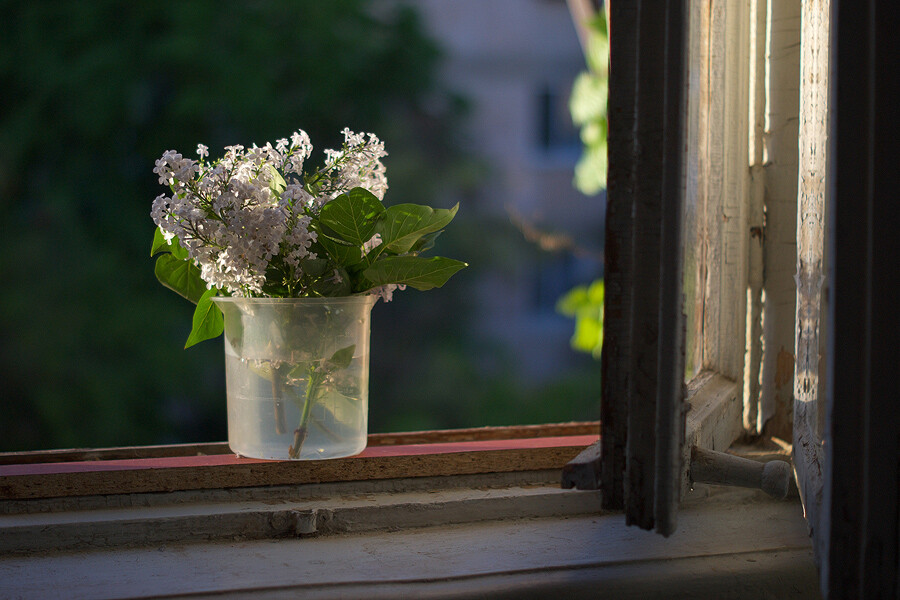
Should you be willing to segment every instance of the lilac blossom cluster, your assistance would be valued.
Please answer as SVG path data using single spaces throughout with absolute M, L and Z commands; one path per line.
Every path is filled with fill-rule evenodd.
M 167 241 L 176 238 L 199 269 L 208 288 L 219 288 L 234 296 L 262 296 L 268 267 L 276 256 L 289 269 L 298 269 L 302 260 L 316 257 L 310 249 L 318 236 L 309 226 L 326 203 L 356 187 L 363 187 L 382 200 L 387 189 L 385 168 L 381 160 L 386 154 L 383 143 L 373 134 L 354 133 L 345 127 L 343 144 L 340 150 L 325 150 L 326 162 L 321 169 L 308 173 L 303 170 L 312 150 L 309 136 L 302 130 L 285 139 L 259 147 L 227 146 L 223 158 L 207 163 L 208 147 L 198 144 L 199 161 L 187 158 L 172 150 L 166 151 L 156 163 L 154 170 L 161 184 L 170 186 L 171 194 L 161 194 L 153 202 L 151 216 Z

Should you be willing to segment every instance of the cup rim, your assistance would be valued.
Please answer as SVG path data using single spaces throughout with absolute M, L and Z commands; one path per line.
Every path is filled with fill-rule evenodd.
M 373 304 L 377 301 L 378 297 L 372 294 L 358 294 L 358 295 L 327 297 L 308 297 L 292 298 L 272 297 L 251 297 L 217 296 L 210 297 L 213 302 L 227 304 L 259 304 L 263 305 L 268 304 L 294 304 L 313 305 L 336 304 Z

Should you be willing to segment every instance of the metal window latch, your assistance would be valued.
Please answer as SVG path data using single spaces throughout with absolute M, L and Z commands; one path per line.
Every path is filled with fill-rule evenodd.
M 761 489 L 775 498 L 785 498 L 790 489 L 793 476 L 790 463 L 780 460 L 762 462 L 694 446 L 691 450 L 690 477 L 692 482 L 736 486 Z M 595 442 L 562 468 L 562 487 L 566 489 L 575 488 L 582 490 L 600 489 L 600 459 L 601 447 L 600 442 Z
M 721 452 L 714 451 L 694 446 L 691 453 L 690 475 L 692 482 L 736 486 L 761 489 L 775 498 L 785 498 L 788 494 L 793 476 L 790 464 L 786 461 L 774 460 L 765 463 Z

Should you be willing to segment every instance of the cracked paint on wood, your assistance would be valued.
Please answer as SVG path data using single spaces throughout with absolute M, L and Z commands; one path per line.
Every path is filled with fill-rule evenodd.
M 819 333 L 822 302 L 821 293 L 824 277 L 825 210 L 828 126 L 829 32 L 830 0 L 802 0 L 802 39 L 801 54 L 799 146 L 797 233 L 798 256 L 796 280 L 797 333 L 795 350 L 793 460 L 805 513 L 811 530 L 818 530 L 822 495 L 824 452 L 818 432 L 819 388 Z

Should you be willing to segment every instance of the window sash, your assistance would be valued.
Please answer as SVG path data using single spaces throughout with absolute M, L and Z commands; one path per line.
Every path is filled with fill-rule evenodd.
M 602 368 L 603 372 L 601 477 L 606 508 L 624 508 L 627 522 L 668 535 L 676 529 L 675 510 L 689 483 L 688 468 L 692 443 L 709 443 L 717 450 L 726 448 L 740 432 L 746 310 L 749 173 L 747 151 L 749 8 L 740 3 L 670 1 L 651 4 L 617 3 L 610 4 L 610 101 L 605 330 Z M 701 406 L 705 415 L 685 421 L 683 279 L 682 231 L 684 198 L 702 203 L 704 237 L 702 373 L 692 385 L 691 405 Z
M 680 307 L 683 259 L 680 253 L 665 250 L 681 247 L 683 187 L 681 148 L 684 142 L 684 107 L 686 4 L 675 0 L 651 7 L 612 3 L 610 7 L 611 44 L 609 134 L 610 168 L 608 186 L 606 289 L 602 425 L 604 440 L 613 452 L 605 454 L 601 466 L 601 480 L 614 482 L 615 488 L 604 486 L 606 506 L 613 507 L 620 500 L 624 503 L 627 522 L 669 535 L 676 528 L 675 511 L 680 498 L 685 463 L 683 453 L 684 417 L 684 317 Z

